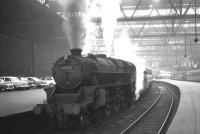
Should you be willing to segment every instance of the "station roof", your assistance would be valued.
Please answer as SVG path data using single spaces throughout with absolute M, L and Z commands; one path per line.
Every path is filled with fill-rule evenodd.
M 200 37 L 199 39 L 200 33 L 199 29 L 200 25 L 199 21 L 200 15 L 200 0 L 122 0 L 120 6 L 120 14 L 118 15 L 117 22 L 118 25 L 115 31 L 115 36 L 117 39 L 120 35 L 122 30 L 127 29 L 132 44 L 139 44 L 139 50 L 137 51 L 137 55 L 144 58 L 148 62 L 150 66 L 154 63 L 156 63 L 155 67 L 160 67 L 166 68 L 176 66 L 176 64 L 183 64 L 181 63 L 185 58 L 185 61 L 193 59 L 196 62 L 200 56 Z M 97 17 L 92 20 L 97 23 L 101 23 L 102 19 L 101 17 Z
M 200 33 L 199 29 L 200 25 L 199 21 L 200 15 L 200 0 L 121 0 L 120 7 L 120 11 L 117 17 L 117 27 L 114 33 L 114 38 L 117 39 L 122 34 L 122 30 L 127 30 L 129 33 L 129 38 L 133 45 L 137 43 L 139 48 L 137 51 L 137 55 L 144 58 L 150 66 L 156 63 L 156 68 L 159 63 L 159 67 L 167 67 L 173 66 L 178 63 L 180 65 L 184 58 L 197 60 L 200 56 L 200 39 L 199 37 Z M 68 43 L 67 37 L 64 29 L 63 28 L 63 18 L 55 13 L 56 1 L 63 1 L 61 0 L 14 0 L 16 1 L 0 0 L 0 17 L 1 15 L 0 24 L 0 35 L 21 38 L 35 42 L 39 42 L 48 45 L 58 45 L 62 47 L 66 47 Z M 102 31 L 101 16 L 96 15 L 92 20 L 93 22 L 97 24 L 98 33 L 97 40 L 102 43 Z M 106 47 L 100 43 L 95 47 Z M 197 42 L 193 41 L 197 38 Z M 50 5 L 50 9 L 47 5 Z M 43 4 L 39 3 L 42 1 Z M 98 49 L 100 53 L 100 49 Z
M 67 37 L 65 32 L 63 29 L 63 21 L 62 17 L 58 15 L 53 11 L 39 2 L 35 0 L 1 0 L 0 3 L 0 35 L 1 37 L 8 36 L 6 37 L 16 38 L 33 42 L 34 43 L 42 44 L 48 46 L 52 46 L 52 47 L 56 45 L 60 46 L 62 49 L 67 46 Z

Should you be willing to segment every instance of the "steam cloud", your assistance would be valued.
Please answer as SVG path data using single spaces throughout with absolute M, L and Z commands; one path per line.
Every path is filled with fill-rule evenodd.
M 63 4 L 65 4 L 64 9 L 65 17 L 67 20 L 63 25 L 66 30 L 66 35 L 67 33 L 68 40 L 70 44 L 69 49 L 74 48 L 81 48 L 82 46 L 83 38 L 84 34 L 83 25 L 84 25 L 83 20 L 83 16 L 85 12 L 86 8 L 86 5 L 84 0 L 68 0 L 68 1 Z
M 116 24 L 117 13 L 120 11 L 119 9 L 121 1 L 122 0 L 103 0 L 101 1 L 102 7 L 102 19 L 103 35 L 104 41 L 106 48 L 105 46 L 106 50 L 106 55 L 110 57 L 111 56 L 112 44 L 114 36 L 114 32 Z

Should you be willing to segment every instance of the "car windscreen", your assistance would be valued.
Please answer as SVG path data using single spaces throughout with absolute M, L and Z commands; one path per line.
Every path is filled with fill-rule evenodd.
M 10 79 L 9 77 L 10 81 L 21 81 L 16 77 L 10 77 Z M 6 81 L 6 78 L 5 79 Z
M 28 79 L 26 78 L 21 77 L 20 79 L 23 81 L 28 81 Z
M 39 79 L 40 78 L 33 77 L 32 79 L 35 81 L 43 81 Z
M 7 81 L 11 81 L 11 79 L 10 78 L 6 78 L 3 80 Z
M 46 80 L 53 80 L 49 77 L 48 77 L 46 78 L 44 79 Z
M 1 79 L 0 78 L 0 83 L 4 83 L 5 82 Z
M 33 78 L 28 78 L 28 80 L 33 81 L 34 81 Z

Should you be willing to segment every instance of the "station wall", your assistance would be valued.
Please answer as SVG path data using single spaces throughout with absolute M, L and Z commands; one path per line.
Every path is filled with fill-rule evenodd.
M 0 76 L 36 76 L 40 77 L 47 76 L 51 76 L 51 69 L 53 65 L 57 58 L 65 54 L 66 50 L 62 48 L 50 47 L 49 47 L 45 45 L 32 42 L 21 39 L 12 38 L 10 37 L 0 36 L 0 62 L 1 60 L 0 67 Z

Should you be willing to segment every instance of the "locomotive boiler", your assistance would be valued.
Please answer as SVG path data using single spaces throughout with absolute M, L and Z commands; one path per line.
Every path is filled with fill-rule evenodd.
M 73 117 L 77 119 L 79 123 L 83 124 L 89 119 L 93 117 L 99 113 L 105 117 L 109 117 L 113 112 L 117 112 L 121 109 L 131 105 L 131 103 L 134 99 L 136 78 L 136 67 L 132 63 L 118 59 L 111 58 L 101 54 L 97 55 L 88 54 L 87 56 L 82 56 L 81 53 L 82 49 L 75 48 L 71 50 L 71 55 L 64 56 L 58 59 L 55 63 L 52 70 L 52 74 L 56 84 L 55 90 L 48 94 L 47 103 L 43 104 L 38 104 L 35 108 L 35 113 L 40 114 L 46 112 L 52 120 L 56 120 L 60 126 L 66 125 L 69 119 Z

